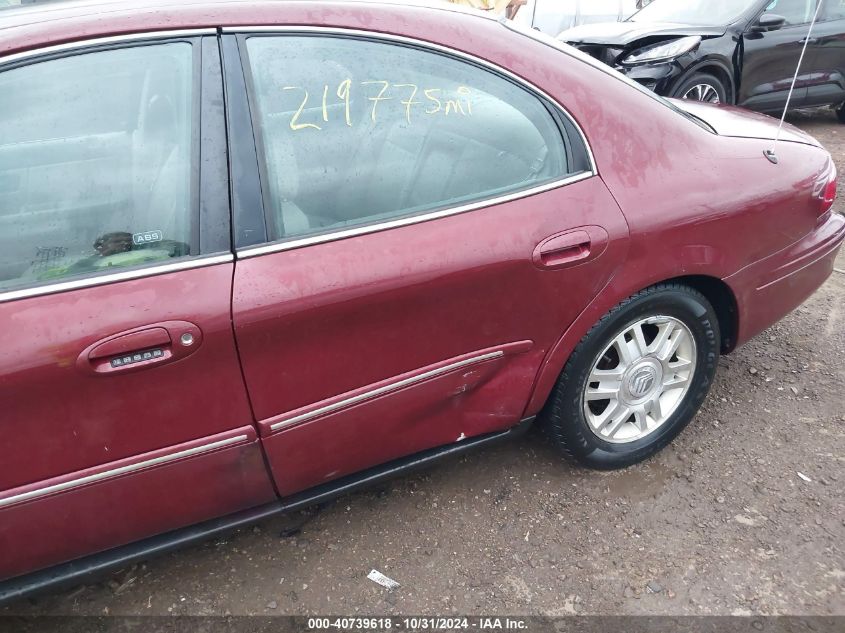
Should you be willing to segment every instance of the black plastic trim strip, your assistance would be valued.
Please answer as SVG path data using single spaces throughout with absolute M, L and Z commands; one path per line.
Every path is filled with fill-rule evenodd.
M 200 252 L 214 253 L 232 250 L 230 223 L 229 178 L 222 70 L 217 36 L 212 35 L 201 38 L 201 89 L 199 173 L 200 200 L 199 205 L 199 230 Z
M 267 242 L 267 235 L 259 166 L 244 74 L 236 38 L 232 35 L 223 35 L 220 39 L 220 48 L 223 62 L 224 86 L 226 101 L 226 119 L 229 148 L 229 170 L 231 186 L 230 193 L 232 207 L 233 237 L 235 250 Z

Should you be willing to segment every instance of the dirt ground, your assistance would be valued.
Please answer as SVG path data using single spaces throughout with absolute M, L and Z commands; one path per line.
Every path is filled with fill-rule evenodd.
M 845 388 L 845 274 L 839 272 L 799 310 L 731 356 L 721 359 L 717 383 L 699 416 L 672 446 L 646 463 L 615 474 L 589 472 L 563 462 L 540 433 L 442 464 L 428 472 L 401 478 L 383 488 L 345 497 L 324 507 L 277 520 L 128 569 L 101 583 L 11 605 L 0 614 L 194 614 L 468 614 L 742 614 L 845 615 Z M 841 174 L 845 174 L 845 129 L 828 110 L 792 115 L 791 120 L 819 138 L 836 155 Z M 398 581 L 402 587 L 390 593 L 365 577 L 374 568 Z M 839 256 L 838 268 L 845 271 L 845 256 Z

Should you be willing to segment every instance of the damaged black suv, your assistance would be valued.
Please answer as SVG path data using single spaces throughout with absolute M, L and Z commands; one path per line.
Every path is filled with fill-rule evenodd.
M 810 37 L 791 103 L 792 108 L 829 105 L 836 107 L 840 120 L 845 120 L 845 0 L 656 0 L 623 22 L 587 25 L 564 31 L 559 38 L 600 60 L 661 95 L 717 103 L 729 103 L 768 113 L 780 112 L 784 107 L 800 55 L 819 2 L 823 2 Z

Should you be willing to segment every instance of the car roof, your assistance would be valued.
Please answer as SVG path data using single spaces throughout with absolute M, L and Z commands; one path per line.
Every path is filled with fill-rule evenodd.
M 368 13 L 388 11 L 398 17 L 403 16 L 410 22 L 422 18 L 421 9 L 437 19 L 449 19 L 451 14 L 490 20 L 497 18 L 483 12 L 452 4 L 444 0 L 134 0 L 51 0 L 0 9 L 0 56 L 33 48 L 85 39 L 132 33 L 273 23 L 271 17 L 280 17 L 279 10 L 294 9 L 299 14 L 307 9 L 316 22 L 340 8 L 360 13 L 364 24 Z
M 381 6 L 419 8 L 427 8 L 457 13 L 472 14 L 490 19 L 495 19 L 490 15 L 463 5 L 452 4 L 447 0 L 180 0 L 141 0 L 130 2 L 123 0 L 41 0 L 32 4 L 13 5 L 6 7 L 0 6 L 0 30 L 8 29 L 48 21 L 93 16 L 103 17 L 113 13 L 119 13 L 123 15 L 146 13 L 152 10 L 164 10 L 170 8 L 184 8 L 193 13 L 202 13 L 203 9 L 217 5 L 243 5 L 244 10 L 260 5 L 297 4 L 332 5 L 340 3 L 358 5 L 370 5 L 369 9 L 376 10 Z

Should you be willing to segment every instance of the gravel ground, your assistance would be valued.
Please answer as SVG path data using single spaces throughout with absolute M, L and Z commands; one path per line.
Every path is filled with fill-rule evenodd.
M 442 464 L 431 471 L 399 479 L 383 488 L 349 496 L 322 507 L 263 524 L 223 540 L 188 549 L 121 572 L 105 582 L 23 602 L 0 611 L 7 614 L 180 614 L 203 615 L 244 614 L 626 614 L 719 615 L 740 614 L 845 615 L 845 501 L 841 492 L 845 481 L 845 363 L 845 274 L 837 274 L 799 310 L 720 363 L 719 378 L 702 412 L 674 444 L 649 462 L 615 474 L 589 472 L 563 462 L 540 433 Z M 845 129 L 828 110 L 792 115 L 791 120 L 819 138 L 836 155 L 841 174 L 845 174 Z M 399 581 L 401 588 L 390 593 L 365 577 L 374 568 Z M 845 271 L 845 256 L 840 256 L 838 267 Z

